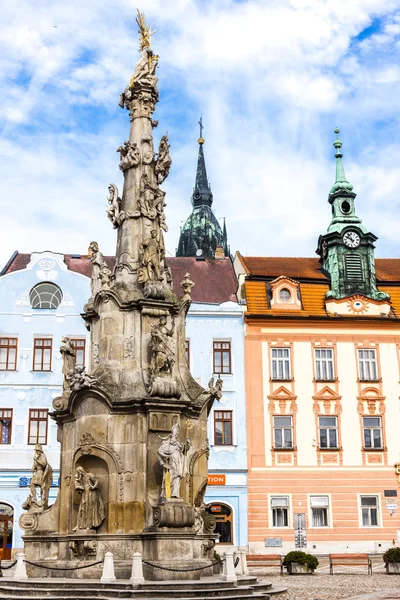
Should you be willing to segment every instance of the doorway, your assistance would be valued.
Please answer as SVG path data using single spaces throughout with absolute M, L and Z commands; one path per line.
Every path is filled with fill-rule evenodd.
M 9 505 L 4 503 L 0 503 L 0 560 L 10 560 L 11 556 L 13 533 L 13 527 L 14 511 L 13 507 Z

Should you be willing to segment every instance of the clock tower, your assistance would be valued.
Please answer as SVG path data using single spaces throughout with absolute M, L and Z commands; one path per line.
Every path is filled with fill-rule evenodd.
M 374 254 L 374 244 L 377 238 L 373 233 L 369 232 L 355 212 L 355 201 L 356 195 L 353 189 L 353 185 L 347 181 L 342 161 L 342 155 L 341 151 L 342 143 L 338 138 L 339 129 L 335 128 L 337 138 L 333 144 L 336 150 L 336 180 L 330 191 L 328 200 L 332 208 L 332 219 L 326 234 L 319 236 L 317 254 L 319 254 L 322 267 L 330 275 L 330 289 L 326 294 L 326 299 L 339 300 L 359 296 L 387 304 L 389 297 L 387 293 L 377 290 Z

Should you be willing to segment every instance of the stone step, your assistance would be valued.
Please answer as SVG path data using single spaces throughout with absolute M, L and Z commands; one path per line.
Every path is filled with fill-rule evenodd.
M 71 596 L 59 595 L 55 596 L 38 589 L 31 590 L 27 596 L 27 590 L 0 590 L 0 598 L 6 600 L 31 600 L 34 598 L 38 598 L 41 600 L 71 600 Z M 243 594 L 239 596 L 223 596 L 224 600 L 269 600 L 269 595 L 256 592 L 256 593 Z M 84 596 L 85 600 L 112 600 L 117 597 L 112 590 L 111 594 L 105 595 L 98 595 Z M 145 598 L 140 594 L 140 590 L 133 592 L 132 590 L 130 597 L 133 600 L 149 600 L 149 596 Z M 168 595 L 168 600 L 174 600 L 175 598 L 179 598 L 179 600 L 191 600 L 193 596 L 188 597 L 182 596 Z M 196 600 L 208 600 L 209 596 L 203 596 L 201 591 L 197 592 Z M 83 597 L 79 594 L 74 594 L 74 600 L 78 600 Z

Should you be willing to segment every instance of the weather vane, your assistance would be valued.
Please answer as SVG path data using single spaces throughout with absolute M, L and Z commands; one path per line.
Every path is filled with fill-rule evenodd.
M 151 44 L 151 37 L 155 32 L 156 30 L 152 31 L 150 26 L 148 27 L 146 26 L 144 13 L 140 13 L 139 9 L 137 9 L 137 13 L 136 22 L 138 24 L 139 30 L 138 30 L 140 42 L 140 53 L 146 48 L 150 48 Z

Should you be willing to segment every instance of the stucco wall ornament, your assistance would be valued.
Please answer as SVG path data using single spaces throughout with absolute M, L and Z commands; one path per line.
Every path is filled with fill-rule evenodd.
M 88 531 L 97 529 L 101 525 L 105 518 L 105 512 L 104 503 L 98 488 L 99 482 L 98 478 L 94 474 L 85 471 L 82 467 L 78 466 L 76 470 L 75 479 L 75 489 L 81 496 L 80 504 L 78 512 L 77 523 L 73 531 L 81 530 Z
M 85 367 L 77 365 L 71 374 L 67 376 L 67 381 L 69 386 L 72 391 L 78 391 L 84 388 L 89 388 L 98 382 L 97 378 L 90 375 L 85 371 Z
M 109 195 L 107 198 L 108 203 L 108 207 L 106 211 L 108 217 L 112 223 L 114 228 L 118 228 L 118 227 L 123 221 L 125 217 L 124 211 L 121 211 L 121 204 L 122 200 L 119 196 L 117 185 L 111 183 L 108 187 Z
M 172 162 L 169 152 L 170 146 L 168 142 L 168 136 L 166 133 L 161 139 L 159 147 L 158 155 L 155 167 L 155 173 L 158 184 L 162 184 L 168 176 Z
M 122 144 L 124 145 L 119 146 L 117 150 L 120 154 L 120 163 L 119 168 L 125 175 L 125 171 L 131 168 L 138 166 L 140 161 L 140 152 L 135 142 L 131 143 L 128 139 Z
M 69 383 L 67 377 L 73 373 L 75 367 L 76 361 L 76 355 L 74 345 L 69 337 L 65 336 L 62 339 L 60 350 L 62 357 L 62 372 L 64 376 L 63 387 L 64 391 L 69 388 Z

